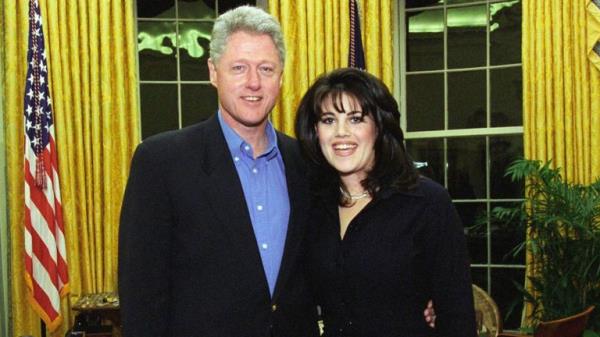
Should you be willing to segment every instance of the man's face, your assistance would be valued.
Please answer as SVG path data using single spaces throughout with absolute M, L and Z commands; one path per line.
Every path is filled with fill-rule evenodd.
M 265 34 L 253 34 L 241 31 L 230 34 L 225 50 L 217 64 L 209 59 L 210 81 L 216 87 L 219 95 L 219 105 L 224 121 L 235 130 L 254 128 L 262 126 L 266 123 L 268 115 L 274 106 L 280 91 L 282 71 L 282 66 L 277 49 L 270 36 Z

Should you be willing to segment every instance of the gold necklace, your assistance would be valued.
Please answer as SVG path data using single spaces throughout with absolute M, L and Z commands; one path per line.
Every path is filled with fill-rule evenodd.
M 370 195 L 368 191 L 366 191 L 366 190 L 361 193 L 357 194 L 351 194 L 345 191 L 340 187 L 340 191 L 344 197 L 353 201 L 359 200 L 364 198 Z

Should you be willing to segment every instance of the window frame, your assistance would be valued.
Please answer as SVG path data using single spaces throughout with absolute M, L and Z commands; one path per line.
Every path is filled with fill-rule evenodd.
M 491 65 L 490 58 L 490 4 L 506 2 L 508 0 L 486 0 L 472 1 L 467 3 L 451 4 L 446 3 L 410 9 L 405 8 L 406 0 L 395 1 L 394 12 L 394 88 L 393 93 L 398 102 L 401 115 L 401 127 L 407 140 L 443 139 L 443 159 L 446 166 L 448 162 L 448 139 L 460 137 L 485 137 L 486 185 L 486 197 L 477 199 L 453 199 L 453 203 L 485 203 L 485 209 L 489 215 L 493 204 L 500 202 L 518 202 L 524 200 L 521 198 L 491 198 L 491 178 L 490 137 L 523 135 L 523 126 L 491 127 L 491 86 L 490 71 L 497 69 L 522 67 L 522 63 Z M 484 66 L 464 68 L 448 68 L 447 56 L 448 52 L 448 44 L 447 13 L 449 9 L 474 6 L 476 5 L 486 5 L 487 18 L 486 31 L 486 62 Z M 407 65 L 406 60 L 408 31 L 403 27 L 407 27 L 407 12 L 438 9 L 443 11 L 444 23 L 443 40 L 444 60 L 443 69 L 439 70 L 407 71 Z M 486 70 L 486 127 L 463 129 L 448 129 L 448 73 L 467 70 Z M 407 96 L 407 75 L 432 74 L 444 73 L 444 130 L 422 131 L 407 131 Z M 489 217 L 485 231 L 486 239 L 486 263 L 471 263 L 471 270 L 485 270 L 486 278 L 486 284 L 483 288 L 490 294 L 494 295 L 492 272 L 496 270 L 518 269 L 524 272 L 526 268 L 525 264 L 493 263 L 492 248 L 492 233 Z M 444 187 L 448 188 L 448 170 L 447 167 L 444 171 Z

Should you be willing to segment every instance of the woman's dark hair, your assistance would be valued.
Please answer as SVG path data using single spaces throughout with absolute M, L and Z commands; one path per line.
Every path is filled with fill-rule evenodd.
M 375 161 L 374 166 L 362 182 L 363 187 L 373 196 L 384 186 L 391 186 L 401 190 L 408 190 L 416 184 L 418 178 L 418 174 L 404 147 L 404 137 L 400 125 L 400 116 L 397 103 L 383 82 L 365 71 L 353 68 L 342 68 L 320 76 L 308 90 L 302 99 L 298 108 L 295 123 L 295 131 L 304 153 L 315 168 L 313 173 L 314 185 L 317 189 L 317 194 L 329 193 L 333 187 L 337 192 L 340 185 L 339 174 L 327 161 L 321 152 L 316 127 L 321 118 L 321 106 L 327 99 L 331 99 L 334 107 L 338 112 L 343 112 L 343 106 L 341 102 L 343 93 L 352 97 L 361 105 L 363 115 L 370 115 L 376 126 L 377 134 L 374 147 L 375 153 Z M 340 204 L 345 205 L 349 203 L 339 193 Z

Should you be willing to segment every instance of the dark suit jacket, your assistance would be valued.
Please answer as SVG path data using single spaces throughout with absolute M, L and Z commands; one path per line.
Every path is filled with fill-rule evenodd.
M 278 144 L 285 166 L 291 211 L 283 259 L 273 297 L 271 298 L 241 185 L 216 115 L 207 121 L 180 130 L 168 132 L 151 137 L 138 146 L 132 161 L 130 175 L 123 202 L 119 238 L 119 291 L 124 337 L 169 336 L 180 337 L 199 336 L 208 337 L 317 336 L 315 308 L 307 287 L 301 259 L 307 219 L 308 194 L 302 159 L 296 141 L 278 132 Z

